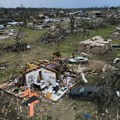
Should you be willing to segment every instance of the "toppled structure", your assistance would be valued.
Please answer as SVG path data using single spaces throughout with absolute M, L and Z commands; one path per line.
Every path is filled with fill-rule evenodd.
M 54 44 L 55 44 L 59 43 L 65 39 L 63 38 L 66 38 L 68 34 L 66 29 L 62 27 L 58 26 L 60 27 L 52 26 L 49 31 L 49 32 L 46 33 L 42 36 L 41 41 L 42 42 L 45 44 L 51 44 L 49 43 Z
M 68 90 L 76 84 L 75 77 L 77 76 L 68 69 L 66 64 L 65 63 L 57 62 L 51 62 L 44 60 L 42 61 L 40 61 L 39 64 L 35 63 L 36 62 L 28 63 L 26 65 L 26 70 L 19 76 L 11 81 L 0 86 L 3 90 L 8 92 L 9 93 L 14 95 L 20 97 L 26 89 L 27 88 L 29 88 L 35 91 L 37 90 L 43 96 L 50 99 L 54 101 L 58 101 Z
M 18 98 L 22 98 L 21 103 L 22 103 L 21 106 L 26 107 L 24 106 L 29 106 L 30 111 L 29 112 L 29 116 L 32 117 L 34 116 L 34 105 L 39 104 L 39 98 L 43 100 L 44 99 L 51 101 L 56 102 L 71 88 L 76 84 L 76 80 L 77 74 L 70 70 L 71 69 L 67 67 L 67 63 L 65 62 L 64 64 L 64 61 L 50 62 L 47 60 L 39 60 L 41 61 L 37 62 L 32 61 L 31 63 L 27 63 L 24 71 L 19 75 L 13 78 L 9 81 L 0 85 L 0 90 L 15 96 Z M 60 59 L 61 61 L 61 58 Z
M 59 74 L 60 71 L 57 71 L 57 67 L 59 70 L 59 64 L 55 63 L 47 63 L 47 64 L 41 67 L 39 65 L 37 68 L 27 72 L 25 75 L 25 78 L 27 86 L 31 88 L 32 86 L 35 90 L 36 88 L 39 89 L 44 95 L 44 96 L 54 101 L 58 101 L 69 89 L 75 85 L 75 82 L 73 78 L 69 75 L 63 78 L 63 75 L 62 77 L 60 72 Z
M 98 54 L 102 54 L 111 49 L 112 44 L 112 40 L 110 39 L 105 39 L 101 37 L 103 36 L 96 36 L 92 38 L 81 42 L 79 44 L 79 50 L 84 52 L 93 54 L 97 55 Z

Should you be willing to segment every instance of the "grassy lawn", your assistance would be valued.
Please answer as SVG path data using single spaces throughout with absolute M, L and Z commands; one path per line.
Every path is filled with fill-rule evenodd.
M 114 39 L 113 44 L 120 44 L 120 40 L 115 40 Z
M 92 36 L 99 35 L 97 36 L 109 37 L 110 33 L 114 31 L 115 31 L 115 26 L 109 26 L 111 27 L 102 28 L 95 30 L 92 31 Z
M 34 42 L 34 40 L 40 37 L 41 36 L 43 36 L 41 35 L 47 31 L 46 29 L 42 30 L 34 30 L 27 28 L 22 28 L 23 31 L 26 32 L 27 36 L 26 34 L 26 37 L 22 38 L 21 41 L 21 42 L 25 42 L 30 43 Z M 13 27 L 11 28 L 19 30 L 21 28 L 17 27 Z

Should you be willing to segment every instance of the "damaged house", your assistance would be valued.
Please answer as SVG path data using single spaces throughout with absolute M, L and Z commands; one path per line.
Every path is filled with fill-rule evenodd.
M 60 74 L 57 73 L 59 72 L 54 69 L 57 67 L 58 67 L 58 65 L 53 63 L 50 63 L 44 66 L 45 67 L 40 67 L 38 66 L 37 68 L 27 72 L 25 75 L 25 78 L 27 86 L 31 88 L 32 87 L 34 88 L 32 89 L 37 89 L 41 91 L 44 95 L 45 97 L 54 101 L 58 101 L 69 89 L 70 88 L 74 86 L 75 85 L 75 81 L 74 81 L 71 76 L 70 78 L 69 76 L 63 79 L 60 78 Z
M 0 86 L 1 88 L 2 89 L 7 92 L 16 96 L 20 97 L 22 92 L 23 94 L 25 90 L 26 92 L 26 88 L 29 88 L 35 91 L 39 91 L 40 94 L 45 97 L 53 101 L 57 101 L 72 87 L 76 84 L 75 79 L 72 77 L 68 75 L 69 76 L 65 76 L 59 73 L 56 69 L 56 68 L 60 68 L 59 67 L 57 63 L 50 63 L 39 65 L 38 65 L 31 63 L 27 63 L 26 66 L 26 71 L 18 77 L 16 78 L 11 82 L 4 84 Z M 17 91 L 16 93 L 16 89 L 17 87 Z
M 119 24 L 116 28 L 116 31 L 111 33 L 110 36 L 111 39 L 115 40 L 119 40 L 120 38 L 120 26 Z
M 112 40 L 110 39 L 105 39 L 101 36 L 96 36 L 92 38 L 81 42 L 79 44 L 79 48 L 78 49 L 83 52 L 85 52 L 89 54 L 90 53 L 95 55 L 102 54 L 111 49 L 112 44 Z
M 112 38 L 114 40 L 119 40 L 120 38 L 120 32 L 119 31 L 115 31 L 117 32 L 114 32 L 110 34 L 110 38 Z

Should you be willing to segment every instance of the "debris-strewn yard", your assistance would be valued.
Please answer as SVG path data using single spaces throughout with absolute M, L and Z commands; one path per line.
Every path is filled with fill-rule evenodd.
M 63 55 L 68 56 L 70 56 L 72 52 L 76 51 L 77 49 L 78 43 L 79 41 L 87 39 L 84 36 L 79 33 L 72 35 L 65 39 L 65 41 L 60 43 L 59 45 L 46 45 L 42 44 L 40 38 L 46 31 L 47 30 L 32 30 L 24 28 L 23 30 L 27 32 L 27 36 L 21 39 L 20 42 L 27 42 L 27 44 L 32 46 L 32 49 L 29 51 L 21 52 L 17 53 L 9 52 L 3 53 L 1 50 L 0 55 L 3 54 L 2 57 L 0 57 L 1 62 L 7 62 L 7 61 L 15 63 L 23 63 L 23 65 L 27 63 L 26 62 L 34 60 L 38 61 L 37 60 L 46 58 L 50 58 L 50 55 L 52 55 L 52 53 L 56 51 L 60 51 Z M 92 31 L 90 36 L 89 37 L 97 35 L 106 36 L 113 31 L 115 27 L 109 27 L 111 28 L 107 28 L 95 30 Z M 15 42 L 16 41 L 9 39 L 4 40 L 0 41 L 0 48 L 6 47 L 14 44 Z M 119 51 L 114 51 L 113 50 L 112 55 L 110 51 L 110 56 L 118 55 Z M 95 56 L 91 57 L 94 58 Z
M 39 103 L 35 105 L 35 113 L 34 117 L 30 118 L 29 115 L 29 108 L 27 107 L 21 107 L 21 103 L 22 99 L 9 94 L 1 90 L 0 93 L 0 119 L 3 120 L 83 120 L 87 119 L 94 120 L 119 120 L 120 118 L 119 116 L 120 108 L 112 104 L 102 112 L 100 110 L 98 103 L 94 102 L 84 101 L 85 100 L 73 99 L 69 98 L 68 93 L 68 92 L 59 100 L 57 102 L 53 102 L 52 100 L 47 99 L 41 95 L 39 95 Z M 27 44 L 31 46 L 31 49 L 30 49 L 26 51 L 15 52 L 9 51 L 7 52 L 1 51 L 0 56 L 0 84 L 6 83 L 10 80 L 11 80 L 15 77 L 21 75 L 24 70 L 25 70 L 26 64 L 32 61 L 39 63 L 42 59 L 51 61 L 53 60 L 53 56 L 52 56 L 54 52 L 59 51 L 62 55 L 63 58 L 68 59 L 71 57 L 71 53 L 75 52 L 75 56 L 79 56 L 81 55 L 80 50 L 79 52 L 77 48 L 78 46 L 78 42 L 94 36 L 99 35 L 104 37 L 108 37 L 111 32 L 114 31 L 115 26 L 110 26 L 110 27 L 102 29 L 92 30 L 90 36 L 85 36 L 78 33 L 69 36 L 62 41 L 58 44 L 43 44 L 40 39 L 41 37 L 47 30 L 33 30 L 26 28 L 24 28 L 24 30 L 27 34 L 27 36 L 21 39 L 21 42 L 27 42 Z M 92 86 L 97 85 L 95 86 L 101 85 L 101 80 L 103 83 L 103 79 L 105 76 L 103 73 L 103 68 L 105 64 L 109 64 L 110 65 L 116 57 L 120 55 L 120 50 L 118 50 L 114 49 L 114 50 L 109 51 L 100 56 L 98 55 L 94 55 L 96 56 L 90 55 L 89 56 L 88 55 L 89 61 L 86 65 L 82 64 L 81 67 L 83 67 L 87 68 L 87 71 L 85 71 L 85 76 L 88 81 L 87 85 L 92 85 Z M 0 40 L 0 47 L 5 46 L 5 47 L 14 44 L 14 40 L 8 39 L 4 40 Z M 83 86 L 83 85 L 87 86 L 82 82 L 80 77 L 78 80 L 77 78 L 77 84 Z M 114 44 L 118 41 L 113 41 Z M 74 67 L 74 64 L 72 64 L 72 67 Z

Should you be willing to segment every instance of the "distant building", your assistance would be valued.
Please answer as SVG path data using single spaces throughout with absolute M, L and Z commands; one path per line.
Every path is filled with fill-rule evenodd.
M 87 16 L 90 16 L 94 18 L 97 17 L 102 17 L 102 12 L 100 11 L 90 11 L 86 13 L 89 15 Z
M 111 33 L 110 36 L 111 39 L 116 40 L 120 40 L 120 24 L 116 27 L 116 31 Z
M 112 44 L 112 40 L 110 39 L 105 39 L 101 36 L 96 36 L 92 38 L 81 42 L 79 44 L 79 50 L 83 52 L 85 52 L 89 54 L 90 53 L 95 55 L 100 54 L 102 54 L 111 49 Z
M 110 34 L 110 38 L 114 40 L 120 40 L 120 32 L 119 31 L 115 31 L 117 32 L 114 32 Z

